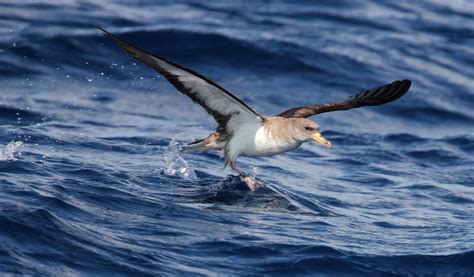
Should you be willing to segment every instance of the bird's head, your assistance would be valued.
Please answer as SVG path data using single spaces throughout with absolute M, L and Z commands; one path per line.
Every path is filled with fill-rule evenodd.
M 294 118 L 292 123 L 293 127 L 293 135 L 294 139 L 305 142 L 312 140 L 324 145 L 328 148 L 331 148 L 331 143 L 323 137 L 321 136 L 320 131 L 318 124 L 308 119 L 304 118 Z

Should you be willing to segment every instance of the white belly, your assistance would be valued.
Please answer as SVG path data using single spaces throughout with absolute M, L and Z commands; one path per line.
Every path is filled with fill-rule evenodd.
M 268 156 L 278 154 L 295 149 L 301 145 L 301 142 L 298 142 L 292 139 L 276 139 L 270 136 L 263 126 L 257 130 L 254 139 L 253 147 L 248 148 L 251 151 L 246 152 L 245 155 L 264 156 Z
M 272 138 L 262 125 L 258 126 L 248 126 L 248 128 L 242 129 L 234 135 L 230 143 L 229 147 L 233 155 L 231 156 L 237 156 L 241 155 L 250 156 L 268 156 L 277 154 L 292 150 L 300 146 L 302 143 L 291 139 L 290 140 L 278 139 Z

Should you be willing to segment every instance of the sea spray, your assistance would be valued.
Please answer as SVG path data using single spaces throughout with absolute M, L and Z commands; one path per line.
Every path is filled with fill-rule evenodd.
M 20 141 L 16 141 L 16 142 L 13 141 L 9 143 L 4 147 L 0 147 L 0 161 L 3 160 L 16 160 L 16 159 L 21 157 L 22 153 L 20 151 L 21 149 L 24 145 L 24 143 Z
M 189 179 L 198 179 L 192 167 L 188 163 L 180 154 L 180 145 L 176 138 L 172 138 L 166 150 L 163 155 L 165 163 L 164 174 L 172 176 L 177 176 Z

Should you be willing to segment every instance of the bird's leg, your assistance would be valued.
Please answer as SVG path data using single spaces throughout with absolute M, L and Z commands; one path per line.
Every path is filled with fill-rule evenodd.
M 236 172 L 240 175 L 238 176 L 245 176 L 245 172 L 244 174 L 236 165 L 234 161 L 231 161 L 230 164 L 231 168 Z
M 230 164 L 231 168 L 236 172 L 237 172 L 243 181 L 244 181 L 251 191 L 255 191 L 258 187 L 259 185 L 260 184 L 256 181 L 250 176 L 241 171 L 236 165 L 234 161 L 231 161 Z

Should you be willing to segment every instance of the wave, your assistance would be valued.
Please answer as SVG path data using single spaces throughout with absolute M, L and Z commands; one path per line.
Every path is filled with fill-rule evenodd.
M 133 4 L 108 0 L 94 3 L 76 0 L 51 2 L 23 1 L 0 3 L 0 74 L 3 78 L 0 117 L 0 273 L 23 275 L 137 275 L 141 276 L 210 275 L 389 275 L 473 275 L 472 224 L 474 146 L 471 81 L 473 53 L 467 42 L 472 34 L 471 4 L 400 2 L 328 2 L 308 3 L 284 2 L 169 3 L 144 0 Z M 101 26 L 142 47 L 205 74 L 237 94 L 263 114 L 271 114 L 298 105 L 336 101 L 362 90 L 401 78 L 414 80 L 408 95 L 388 105 L 318 115 L 314 117 L 334 147 L 328 150 L 310 142 L 290 153 L 273 157 L 239 159 L 239 165 L 264 185 L 252 193 L 230 169 L 223 169 L 223 157 L 218 153 L 180 153 L 178 144 L 202 137 L 216 126 L 199 107 L 191 107 L 191 102 L 155 73 L 132 59 L 101 34 L 93 25 Z
M 8 125 L 21 126 L 32 125 L 41 123 L 49 121 L 51 117 L 39 113 L 24 109 L 20 109 L 12 107 L 0 106 L 0 125 Z

